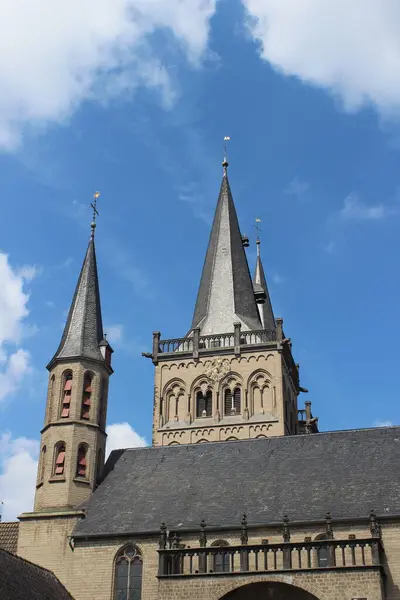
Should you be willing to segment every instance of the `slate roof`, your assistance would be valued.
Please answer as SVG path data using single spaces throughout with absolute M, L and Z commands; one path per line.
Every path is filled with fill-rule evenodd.
M 198 528 L 202 518 L 211 526 L 238 526 L 242 513 L 246 512 L 250 524 L 264 524 L 281 522 L 286 513 L 291 521 L 310 521 L 322 519 L 329 510 L 334 519 L 368 517 L 372 509 L 380 515 L 400 515 L 400 479 L 398 475 L 400 458 L 400 427 L 391 427 L 239 441 L 119 450 L 112 452 L 107 462 L 105 479 L 86 504 L 87 516 L 77 524 L 75 534 L 125 534 L 157 531 L 163 520 L 170 529 Z
M 66 590 L 53 573 L 19 557 L 0 549 L 0 599 L 5 600 L 73 600 L 72 596 Z
M 234 328 L 233 323 L 240 319 L 244 325 L 244 329 L 258 330 L 262 328 L 255 299 L 254 292 L 237 216 L 229 184 L 226 167 L 224 167 L 224 173 L 202 273 L 192 323 L 192 328 L 200 327 L 202 335 L 233 332 Z
M 260 243 L 257 239 L 257 255 L 255 271 L 253 280 L 254 288 L 257 286 L 261 287 L 266 296 L 265 302 L 260 305 L 261 319 L 264 330 L 276 330 L 276 325 L 273 311 L 263 266 L 260 253 Z
M 19 522 L 0 522 L 0 549 L 3 549 L 14 554 L 17 552 L 18 539 L 19 529 Z
M 60 344 L 49 366 L 58 358 L 85 357 L 99 360 L 103 360 L 98 344 L 104 339 L 102 320 L 97 267 L 94 240 L 93 234 L 90 240 L 68 316 Z

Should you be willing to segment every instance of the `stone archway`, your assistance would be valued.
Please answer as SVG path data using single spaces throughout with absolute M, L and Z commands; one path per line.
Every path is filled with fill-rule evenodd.
M 318 598 L 312 594 L 300 588 L 281 582 L 260 582 L 242 586 L 224 595 L 220 600 L 318 600 Z

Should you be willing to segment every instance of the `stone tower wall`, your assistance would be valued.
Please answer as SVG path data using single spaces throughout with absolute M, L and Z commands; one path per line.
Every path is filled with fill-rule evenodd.
M 50 372 L 45 417 L 45 425 L 42 431 L 34 510 L 39 511 L 45 509 L 76 506 L 87 498 L 93 490 L 104 464 L 106 436 L 105 429 L 109 373 L 105 366 L 95 362 L 81 359 L 68 362 L 58 362 Z M 81 418 L 84 379 L 86 373 L 91 373 L 92 379 L 89 419 Z M 61 417 L 65 375 L 68 371 L 72 373 L 72 386 L 69 416 L 65 418 Z M 78 449 L 81 444 L 85 444 L 87 448 L 86 463 L 86 477 L 77 477 L 77 469 Z M 63 476 L 55 474 L 56 448 L 62 441 L 66 448 Z

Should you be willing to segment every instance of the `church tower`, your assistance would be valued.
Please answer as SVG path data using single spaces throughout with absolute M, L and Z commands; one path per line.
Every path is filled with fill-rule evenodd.
M 111 362 L 112 348 L 104 337 L 103 330 L 95 249 L 94 233 L 96 225 L 94 220 L 91 226 L 91 236 L 62 337 L 58 349 L 48 365 L 49 380 L 44 427 L 41 432 L 41 441 L 34 509 L 35 512 L 75 508 L 87 498 L 95 488 L 104 466 L 106 435 L 105 431 L 109 378 L 112 373 Z
M 260 242 L 257 238 L 257 258 L 253 281 L 250 273 L 245 250 L 249 243 L 247 238 L 241 234 L 228 178 L 228 163 L 224 159 L 222 181 L 199 287 L 191 328 L 185 338 L 162 340 L 159 332 L 153 333 L 153 352 L 145 355 L 151 357 L 155 366 L 155 386 L 153 432 L 153 445 L 168 445 L 233 440 L 295 434 L 302 430 L 298 421 L 297 395 L 304 390 L 299 383 L 299 369 L 292 356 L 291 341 L 283 334 L 283 320 L 274 316 L 261 257 Z M 317 427 L 314 418 L 313 431 Z

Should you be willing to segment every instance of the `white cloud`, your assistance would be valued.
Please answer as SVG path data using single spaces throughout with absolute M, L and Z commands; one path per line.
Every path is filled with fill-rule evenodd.
M 123 422 L 110 425 L 106 428 L 107 436 L 107 443 L 106 450 L 107 458 L 112 450 L 136 447 L 142 447 L 147 446 L 147 441 L 134 430 L 129 423 Z
M 388 420 L 378 420 L 374 422 L 374 427 L 390 427 L 394 425 L 394 423 Z
M 112 344 L 111 345 L 115 344 L 117 345 L 122 341 L 123 337 L 124 328 L 122 324 L 117 324 L 113 325 L 109 325 L 104 327 L 104 332 L 106 333 L 108 341 Z
M 0 501 L 3 501 L 3 512 L 2 517 L 3 521 L 14 520 L 23 512 L 28 512 L 32 510 L 34 497 L 37 472 L 39 445 L 39 441 L 23 437 L 13 438 L 10 432 L 1 434 L 0 441 Z M 137 433 L 126 421 L 125 423 L 110 424 L 107 428 L 107 457 L 112 450 L 126 448 L 147 446 L 146 440 Z
M 27 327 L 24 321 L 28 314 L 27 304 L 29 296 L 24 290 L 25 282 L 31 280 L 35 272 L 35 267 L 25 267 L 13 270 L 6 254 L 0 252 L 0 401 L 17 389 L 22 379 L 30 371 L 30 354 L 22 348 L 11 349 L 10 346 L 17 347 L 25 333 L 33 333 L 34 325 Z
M 22 349 L 18 349 L 15 353 L 8 355 L 2 363 L 3 363 L 0 368 L 0 401 L 16 391 L 20 384 L 22 379 L 30 370 L 30 354 L 26 351 Z
M 3 0 L 0 4 L 0 148 L 12 149 L 18 146 L 26 124 L 41 127 L 52 122 L 59 122 L 69 117 L 84 99 L 106 100 L 109 95 L 133 89 L 141 84 L 160 90 L 167 104 L 171 101 L 173 94 L 167 69 L 162 61 L 163 55 L 157 56 L 151 46 L 151 35 L 158 29 L 172 34 L 190 61 L 195 64 L 200 60 L 207 44 L 210 17 L 214 14 L 216 0 L 96 0 L 58 2 L 48 0 Z
M 37 462 L 39 446 L 39 442 L 34 440 L 23 437 L 13 439 L 10 433 L 4 433 L 0 438 L 0 499 L 3 503 L 2 521 L 15 520 L 22 512 L 31 511 L 33 507 L 33 503 L 37 470 Z
M 309 184 L 306 182 L 299 179 L 296 176 L 286 187 L 283 192 L 287 195 L 294 196 L 299 199 L 302 198 L 309 189 Z
M 341 218 L 348 220 L 382 220 L 388 217 L 398 214 L 398 210 L 394 207 L 382 204 L 372 205 L 367 205 L 360 200 L 357 195 L 352 194 L 345 198 L 343 207 L 340 212 Z
M 280 273 L 276 273 L 272 275 L 272 282 L 277 285 L 278 285 L 282 284 L 286 282 L 286 278 L 279 274 Z
M 399 113 L 400 102 L 400 3 L 396 0 L 327 0 L 242 0 L 250 16 L 249 25 L 254 38 L 260 42 L 261 54 L 273 67 L 287 75 L 294 75 L 307 82 L 325 88 L 341 97 L 347 110 L 354 110 L 367 103 L 373 103 L 383 114 Z

